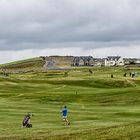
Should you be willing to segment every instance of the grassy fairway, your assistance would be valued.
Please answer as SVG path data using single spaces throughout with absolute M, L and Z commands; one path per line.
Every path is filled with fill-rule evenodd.
M 60 71 L 36 72 L 21 74 L 10 74 L 8 77 L 0 76 L 0 139 L 19 140 L 17 139 L 28 140 L 34 140 L 38 139 L 45 140 L 66 140 L 70 139 L 75 140 L 140 140 L 140 78 L 130 78 L 129 75 L 127 77 L 123 77 L 124 72 L 129 72 L 130 70 L 125 70 L 122 68 L 105 68 L 93 69 L 93 74 L 89 74 L 88 68 L 81 69 L 69 70 L 68 75 L 64 75 L 65 71 Z M 34 127 L 30 129 L 26 128 L 20 128 L 21 122 L 23 117 L 26 112 L 33 112 L 34 116 L 31 120 Z M 65 105 L 67 105 L 69 110 L 69 119 L 71 122 L 71 126 L 65 126 L 62 122 L 60 110 Z M 110 73 L 114 73 L 114 78 L 110 78 Z M 136 71 L 140 73 L 140 70 L 133 70 L 131 71 Z

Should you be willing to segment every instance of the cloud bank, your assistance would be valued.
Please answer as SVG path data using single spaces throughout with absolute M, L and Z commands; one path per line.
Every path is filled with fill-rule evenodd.
M 58 53 L 62 50 L 66 50 L 70 52 L 69 54 L 75 54 L 75 50 L 79 49 L 82 51 L 77 51 L 77 55 L 83 54 L 87 52 L 92 53 L 98 56 L 101 54 L 104 56 L 110 54 L 111 50 L 116 50 L 117 47 L 121 54 L 125 54 L 125 56 L 132 56 L 138 57 L 137 53 L 140 49 L 139 47 L 140 43 L 140 30 L 139 26 L 140 22 L 140 1 L 138 0 L 84 0 L 23 0 L 0 0 L 0 50 L 2 55 L 4 53 L 3 59 L 7 59 L 12 51 L 16 58 L 14 59 L 19 58 L 18 53 L 27 51 L 28 53 L 25 54 L 21 54 L 26 58 L 29 52 L 32 57 L 35 52 L 41 52 L 38 54 L 47 54 L 48 51 L 54 54 Z M 108 50 L 108 53 L 104 54 L 104 50 Z M 136 52 L 129 48 L 133 48 L 137 50 Z M 124 53 L 121 53 L 123 50 L 128 50 Z M 72 53 L 71 48 L 75 48 Z M 9 52 L 9 55 L 6 53 Z M 54 50 L 56 51 L 49 51 Z

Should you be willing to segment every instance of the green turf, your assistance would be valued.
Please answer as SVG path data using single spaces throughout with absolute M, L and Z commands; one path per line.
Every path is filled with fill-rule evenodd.
M 6 77 L 0 74 L 0 139 L 27 140 L 34 140 L 38 139 L 45 140 L 107 140 L 140 140 L 140 79 L 138 76 L 137 78 L 123 77 L 123 73 L 132 71 L 122 68 L 92 68 L 93 74 L 90 74 L 88 68 L 79 68 L 77 69 L 68 70 L 68 75 L 65 75 L 65 71 L 60 71 L 34 72 L 20 74 L 11 74 Z M 23 117 L 26 112 L 32 112 L 34 115 L 31 120 L 34 128 L 20 128 Z M 71 126 L 65 126 L 62 121 L 60 110 L 64 105 L 68 105 L 69 113 L 68 117 L 71 123 Z M 110 73 L 114 73 L 114 78 L 110 78 Z M 140 69 L 132 70 L 140 73 Z
M 43 68 L 43 64 L 44 66 L 45 62 L 42 58 L 38 57 L 34 58 L 33 58 L 17 61 L 4 64 L 1 64 L 0 67 L 0 73 L 23 73 L 31 71 L 39 71 L 37 70 L 41 71 Z

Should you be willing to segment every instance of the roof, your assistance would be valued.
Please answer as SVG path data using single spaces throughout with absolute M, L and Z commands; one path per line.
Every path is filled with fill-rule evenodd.
M 73 61 L 76 63 L 80 63 L 79 62 L 81 59 L 80 57 L 75 57 Z M 83 60 L 84 59 L 82 59 L 82 60 Z
M 85 61 L 89 61 L 94 58 L 91 56 L 81 56 L 79 57 Z
M 80 60 L 87 61 L 89 61 L 94 58 L 91 56 L 78 56 L 76 57 L 75 57 L 73 61 L 78 63 Z
M 120 56 L 109 56 L 108 55 L 107 60 L 114 60 L 112 61 L 117 60 L 118 60 L 122 57 Z

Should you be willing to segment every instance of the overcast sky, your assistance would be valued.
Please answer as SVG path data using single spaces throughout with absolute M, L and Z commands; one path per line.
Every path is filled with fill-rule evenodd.
M 140 57 L 140 0 L 0 0 L 0 63 L 2 63 L 43 55 L 91 55 L 94 57 L 105 57 L 109 55 L 120 55 L 124 57 Z

